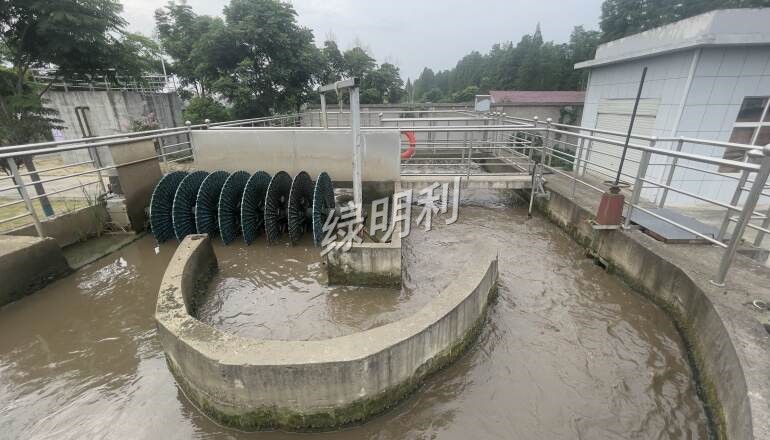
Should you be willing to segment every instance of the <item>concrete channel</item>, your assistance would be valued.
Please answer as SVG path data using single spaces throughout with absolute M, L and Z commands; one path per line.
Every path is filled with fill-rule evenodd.
M 319 275 L 319 279 L 295 281 L 256 275 L 276 272 L 271 265 L 257 272 L 241 268 L 245 253 L 253 253 L 258 262 L 267 248 L 244 247 L 236 251 L 213 241 L 213 252 L 199 240 L 200 262 L 219 260 L 218 286 L 232 286 L 234 294 L 220 297 L 224 303 L 252 291 L 271 298 L 276 309 L 259 317 L 264 325 L 275 326 L 287 321 L 274 312 L 284 310 L 296 321 L 302 319 L 311 333 L 285 335 L 294 341 L 265 341 L 258 346 L 302 345 L 282 358 L 275 356 L 269 364 L 292 362 L 313 352 L 305 348 L 376 335 L 399 326 L 397 333 L 421 334 L 397 323 L 417 319 L 437 301 L 450 301 L 449 291 L 464 296 L 476 287 L 479 278 L 457 274 L 484 272 L 482 255 L 498 255 L 498 295 L 488 308 L 475 338 L 454 362 L 415 383 L 416 392 L 395 397 L 386 412 L 332 433 L 309 433 L 306 437 L 359 438 L 621 438 L 710 438 L 715 432 L 706 407 L 698 394 L 698 380 L 687 358 L 687 343 L 664 310 L 633 291 L 593 262 L 569 236 L 542 218 L 527 219 L 525 209 L 511 206 L 511 192 L 466 191 L 457 224 L 446 225 L 438 217 L 431 232 L 415 226 L 402 244 L 404 275 L 401 289 L 393 294 L 391 320 L 377 322 L 383 306 L 371 307 L 366 288 L 345 292 L 329 290 L 309 312 L 285 297 L 311 298 L 319 294 L 323 270 L 289 254 L 275 257 Z M 168 264 L 172 274 L 177 254 L 192 250 L 169 243 L 157 247 L 148 236 L 0 310 L 0 331 L 15 337 L 0 339 L 0 400 L 15 403 L 0 410 L 0 429 L 12 436 L 43 437 L 55 431 L 67 439 L 100 435 L 113 438 L 142 437 L 195 438 L 213 437 L 281 439 L 295 437 L 282 431 L 248 434 L 222 427 L 200 412 L 190 388 L 170 374 L 164 349 L 169 336 L 163 324 L 157 329 L 153 318 L 159 289 L 162 301 L 176 295 L 176 308 L 165 310 L 179 323 L 191 319 L 179 302 L 186 288 L 164 288 L 182 279 L 160 281 Z M 195 362 L 195 354 L 178 345 L 168 361 L 200 366 L 193 374 L 222 371 L 221 383 L 235 384 L 257 378 L 243 371 L 259 365 L 257 354 L 242 350 L 253 343 L 246 336 L 231 335 L 222 338 L 232 351 L 206 343 L 210 354 L 202 365 Z M 335 344 L 323 352 L 314 368 L 328 368 L 333 356 L 364 360 L 344 347 L 374 354 L 387 340 L 379 336 L 364 344 Z M 223 332 L 220 322 L 194 324 L 179 327 L 187 339 Z M 312 330 L 322 320 L 340 327 L 330 337 Z M 316 404 L 323 387 L 307 388 L 314 391 L 298 404 Z M 275 377 L 270 386 L 291 389 L 292 382 Z M 271 394 L 240 392 L 244 399 L 264 399 Z M 453 334 L 463 335 L 475 320 L 467 319 Z M 386 362 L 369 362 L 370 372 L 396 361 L 395 357 Z M 403 375 L 385 376 L 377 385 L 392 384 Z M 216 367 L 218 355 L 229 357 L 228 368 Z M 335 390 L 350 399 L 359 394 L 344 387 Z M 338 379 L 328 374 L 307 376 L 328 382 Z M 476 301 L 471 316 L 478 316 L 484 301 Z M 214 381 L 196 386 L 217 386 Z M 198 271 L 202 281 L 208 272 Z M 415 358 L 412 369 L 422 363 Z

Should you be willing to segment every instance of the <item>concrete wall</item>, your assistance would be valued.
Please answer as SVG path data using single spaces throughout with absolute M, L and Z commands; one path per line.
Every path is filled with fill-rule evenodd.
M 366 331 L 327 340 L 303 341 L 274 341 L 245 338 L 225 333 L 201 322 L 189 314 L 195 311 L 196 299 L 216 266 L 216 260 L 207 235 L 190 235 L 181 243 L 170 263 L 161 284 L 155 316 L 159 335 L 170 368 L 187 397 L 210 416 L 221 423 L 249 430 L 275 428 L 295 430 L 315 428 L 331 428 L 364 419 L 393 405 L 418 386 L 424 377 L 455 359 L 474 338 L 483 323 L 489 300 L 496 290 L 497 274 L 497 258 L 493 255 L 475 260 L 464 268 L 464 273 L 428 305 L 401 320 Z
M 156 120 L 161 128 L 177 127 L 183 125 L 181 100 L 176 93 L 159 94 L 155 93 L 142 93 L 134 91 L 57 91 L 48 91 L 44 96 L 51 101 L 47 105 L 59 112 L 58 117 L 63 120 L 64 129 L 60 133 L 61 139 L 79 139 L 86 135 L 81 128 L 75 108 L 80 107 L 89 107 L 86 116 L 92 137 L 130 132 L 131 121 L 143 120 L 151 114 L 155 115 Z M 76 150 L 61 153 L 64 160 L 71 163 L 89 160 L 88 150 Z M 99 148 L 104 163 L 110 163 L 105 148 Z
M 394 229 L 391 243 L 376 243 L 366 242 L 359 244 L 353 244 L 349 250 L 335 249 L 324 255 L 324 263 L 326 267 L 329 283 L 340 285 L 378 286 L 401 288 L 402 256 L 401 252 L 400 223 Z
M 194 130 L 191 135 L 195 164 L 198 169 L 211 171 L 222 170 L 233 172 L 240 170 L 252 172 L 263 170 L 273 175 L 282 170 L 293 176 L 303 170 L 315 177 L 324 170 L 336 181 L 352 181 L 352 133 L 348 130 L 268 129 L 251 130 L 211 129 L 207 130 Z M 399 132 L 382 130 L 363 133 L 363 181 L 397 182 L 400 177 Z
M 62 248 L 80 242 L 97 235 L 103 231 L 105 225 L 109 220 L 109 216 L 103 203 L 92 206 L 86 207 L 45 219 L 41 219 L 41 225 L 45 236 L 54 240 Z M 8 235 L 37 237 L 37 231 L 33 225 L 29 225 L 7 232 Z
M 22 237 L 17 237 L 5 235 L 0 235 L 0 299 L 0 306 L 16 300 L 39 289 L 54 280 L 64 276 L 71 271 L 60 248 L 52 238 Z
M 132 121 L 137 120 L 142 120 L 153 112 L 161 128 L 182 126 L 183 122 L 181 101 L 176 93 L 158 94 L 143 93 L 131 91 L 50 91 L 43 95 L 50 101 L 47 105 L 59 112 L 59 118 L 63 120 L 66 127 L 61 133 L 64 139 L 77 139 L 83 137 L 75 111 L 75 107 L 88 107 L 87 116 L 92 136 L 100 136 L 128 132 Z

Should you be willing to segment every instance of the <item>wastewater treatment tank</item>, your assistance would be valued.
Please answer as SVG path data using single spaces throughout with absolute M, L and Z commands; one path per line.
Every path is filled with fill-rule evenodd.
M 307 235 L 298 246 L 281 245 L 277 255 L 275 246 L 226 246 L 218 239 L 211 240 L 220 270 L 209 282 L 200 312 L 210 325 L 247 337 L 287 340 L 331 338 L 375 328 L 410 313 L 437 297 L 484 247 L 499 251 L 498 290 L 476 339 L 454 363 L 426 378 L 418 390 L 384 413 L 334 433 L 334 438 L 489 438 L 655 438 L 709 438 L 708 425 L 681 339 L 665 314 L 584 257 L 583 251 L 555 226 L 539 218 L 527 219 L 525 208 L 513 207 L 496 193 L 465 193 L 457 223 L 448 226 L 437 220 L 429 233 L 416 226 L 403 241 L 404 277 L 401 291 L 346 289 L 324 291 L 323 272 L 312 256 Z M 43 437 L 57 431 L 63 439 L 98 435 L 113 438 L 205 438 L 212 437 L 281 439 L 295 436 L 281 432 L 245 433 L 218 425 L 196 408 L 169 370 L 153 317 L 161 279 L 179 244 L 167 240 L 155 252 L 155 239 L 148 236 L 0 311 L 0 331 L 15 337 L 0 339 L 0 400 L 16 404 L 3 406 L 0 428 L 11 437 Z M 254 290 L 262 294 L 255 305 L 244 292 Z M 266 266 L 264 255 L 275 255 Z M 382 295 L 377 299 L 356 293 Z

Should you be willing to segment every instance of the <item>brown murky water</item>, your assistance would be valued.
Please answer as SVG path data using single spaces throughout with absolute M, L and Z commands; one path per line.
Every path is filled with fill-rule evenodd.
M 380 326 L 404 317 L 430 300 L 429 295 L 420 295 L 408 290 L 338 286 L 327 287 L 324 267 L 319 263 L 318 249 L 313 247 L 312 239 L 308 234 L 295 246 L 286 245 L 266 246 L 216 246 L 220 270 L 209 285 L 206 300 L 198 311 L 198 318 L 220 329 L 246 337 L 280 340 L 306 340 L 331 338 Z
M 364 425 L 323 434 L 243 433 L 216 426 L 187 402 L 168 372 L 152 318 L 159 281 L 175 246 L 165 245 L 156 256 L 151 238 L 145 238 L 119 252 L 97 262 L 31 296 L 0 309 L 0 438 L 72 438 L 257 439 L 272 440 L 314 438 L 335 439 L 531 439 L 708 438 L 707 425 L 680 339 L 664 314 L 594 265 L 573 242 L 554 226 L 538 218 L 527 220 L 524 210 L 507 207 L 494 197 L 482 195 L 466 201 L 458 223 L 449 227 L 434 221 L 434 231 L 413 230 L 403 250 L 410 269 L 404 291 L 423 289 L 441 290 L 482 245 L 500 250 L 499 294 L 478 340 L 464 357 L 429 379 L 419 391 L 395 408 Z M 331 323 L 323 331 L 308 329 L 310 336 L 376 325 L 376 319 L 358 309 L 353 290 L 337 296 L 351 295 L 347 300 L 325 298 L 307 307 L 304 314 L 325 315 Z M 301 289 L 307 298 L 319 289 L 302 271 L 317 270 L 311 260 L 295 257 L 283 265 L 296 272 L 300 280 L 283 286 Z M 383 292 L 391 296 L 364 309 L 398 315 L 412 299 L 398 298 L 403 293 Z M 255 263 L 233 246 L 217 253 L 225 264 Z M 295 330 L 279 328 L 271 334 L 290 337 Z M 225 275 L 217 281 L 226 288 L 230 282 Z

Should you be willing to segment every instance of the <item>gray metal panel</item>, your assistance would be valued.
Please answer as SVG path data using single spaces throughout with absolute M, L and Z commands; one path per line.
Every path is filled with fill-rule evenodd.
M 352 133 L 348 130 L 262 130 L 213 130 L 195 130 L 191 132 L 194 158 L 197 168 L 203 170 L 249 171 L 264 170 L 272 175 L 282 170 L 293 176 L 304 170 L 314 177 L 324 170 L 336 181 L 352 181 Z M 396 181 L 400 179 L 400 156 L 399 149 L 400 135 L 397 130 L 384 130 L 363 132 L 363 181 Z
M 707 243 L 707 241 L 637 209 L 632 211 L 631 222 L 638 225 L 650 235 L 659 240 L 668 243 Z M 718 231 L 715 227 L 704 224 L 694 218 L 683 215 L 675 211 L 664 208 L 646 208 L 654 213 L 698 232 L 704 235 L 716 238 Z

